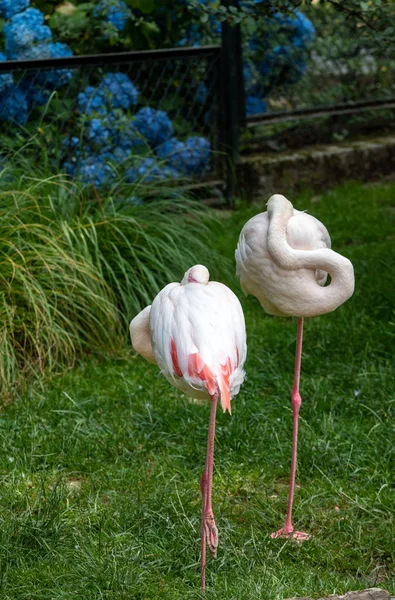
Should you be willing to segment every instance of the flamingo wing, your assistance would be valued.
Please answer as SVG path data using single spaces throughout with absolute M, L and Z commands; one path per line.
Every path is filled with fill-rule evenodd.
M 148 361 L 154 364 L 156 364 L 152 349 L 150 331 L 150 316 L 151 306 L 148 306 L 133 319 L 130 324 L 130 331 L 131 339 L 134 350 Z
M 289 219 L 287 227 L 287 240 L 291 247 L 297 250 L 314 250 L 327 248 L 331 249 L 331 239 L 329 233 L 324 225 L 319 220 L 305 212 L 298 211 L 294 209 L 294 216 Z M 315 278 L 318 284 L 324 286 L 328 275 L 326 271 L 320 270 L 316 270 L 315 274 Z
M 291 247 L 295 249 L 306 250 L 314 250 L 322 248 L 331 248 L 331 240 L 328 232 L 325 226 L 317 219 L 311 215 L 294 209 L 294 215 L 288 220 L 287 229 L 287 240 Z

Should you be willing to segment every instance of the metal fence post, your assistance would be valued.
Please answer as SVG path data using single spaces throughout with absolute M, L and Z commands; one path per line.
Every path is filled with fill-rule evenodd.
M 239 142 L 240 128 L 245 120 L 245 103 L 242 56 L 242 47 L 240 25 L 232 26 L 226 20 L 222 25 L 221 82 L 222 109 L 221 136 L 226 156 L 226 175 L 225 194 L 228 204 L 232 206 L 236 184 L 235 169 L 239 155 Z M 238 0 L 221 0 L 222 5 L 228 8 L 232 6 L 238 8 Z

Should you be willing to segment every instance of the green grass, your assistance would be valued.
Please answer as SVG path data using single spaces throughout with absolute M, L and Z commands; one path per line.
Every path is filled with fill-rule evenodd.
M 283 540 L 270 540 L 268 534 L 281 525 L 285 511 L 290 454 L 291 416 L 290 399 L 296 322 L 265 316 L 254 299 L 242 299 L 246 314 L 249 350 L 247 380 L 233 406 L 233 416 L 218 414 L 214 492 L 214 508 L 220 536 L 218 560 L 208 562 L 208 599 L 279 599 L 299 595 L 319 596 L 371 586 L 383 586 L 394 593 L 394 522 L 395 494 L 393 361 L 394 333 L 394 185 L 364 186 L 352 183 L 326 194 L 311 205 L 308 194 L 295 200 L 296 207 L 308 209 L 328 226 L 335 248 L 354 261 L 357 293 L 335 313 L 306 321 L 301 388 L 302 398 L 298 484 L 295 501 L 295 526 L 313 533 L 311 541 L 299 546 Z M 114 600 L 148 599 L 179 600 L 199 598 L 199 542 L 200 498 L 198 481 L 203 467 L 209 408 L 192 404 L 171 388 L 155 369 L 130 352 L 117 361 L 90 361 L 41 388 L 32 389 L 3 411 L 0 418 L 0 598 L 7 600 L 109 599 Z M 223 216 L 222 234 L 210 242 L 225 256 L 231 258 L 241 224 L 257 210 L 242 209 L 237 213 Z M 215 271 L 215 259 L 206 264 Z

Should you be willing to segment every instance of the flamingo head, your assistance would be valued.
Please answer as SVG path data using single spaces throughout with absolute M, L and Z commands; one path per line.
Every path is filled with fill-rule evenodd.
M 293 207 L 290 201 L 286 199 L 283 195 L 279 194 L 275 194 L 270 197 L 267 203 L 267 209 L 269 216 L 273 215 L 275 212 L 278 213 L 287 215 L 288 217 L 293 216 Z
M 209 282 L 209 271 L 205 266 L 201 265 L 195 265 L 186 271 L 180 285 L 185 285 L 189 283 L 197 283 L 205 285 Z

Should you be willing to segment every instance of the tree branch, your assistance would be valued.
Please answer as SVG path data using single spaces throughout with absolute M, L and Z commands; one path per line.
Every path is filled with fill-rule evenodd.
M 368 20 L 361 15 L 360 11 L 346 7 L 341 3 L 336 0 L 327 0 L 330 4 L 334 6 L 338 9 L 341 10 L 350 16 L 355 16 L 366 25 L 373 31 L 377 33 L 378 31 L 376 27 Z

